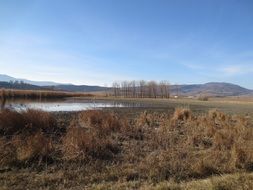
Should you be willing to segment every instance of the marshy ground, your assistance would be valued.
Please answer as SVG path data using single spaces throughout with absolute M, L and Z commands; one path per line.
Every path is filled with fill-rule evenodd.
M 1 110 L 0 116 L 0 189 L 253 189 L 253 108 L 252 103 L 223 101 L 217 100 L 205 102 L 194 100 L 148 100 L 124 99 L 124 101 L 142 103 L 146 106 L 131 108 L 107 108 L 102 110 L 75 112 L 57 112 L 49 113 L 41 111 L 30 110 L 22 112 L 7 110 Z M 119 98 L 114 101 L 123 101 Z

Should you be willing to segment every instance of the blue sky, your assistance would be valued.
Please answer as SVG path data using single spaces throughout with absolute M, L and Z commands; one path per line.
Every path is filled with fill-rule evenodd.
M 203 83 L 213 81 L 235 83 L 253 89 L 253 0 L 245 0 L 88 0 L 0 0 L 0 73 L 33 80 L 42 80 L 80 84 L 86 84 L 111 85 L 112 81 L 119 80 L 167 80 L 174 84 Z

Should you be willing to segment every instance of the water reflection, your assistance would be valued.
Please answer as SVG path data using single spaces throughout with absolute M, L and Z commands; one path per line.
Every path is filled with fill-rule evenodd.
M 138 107 L 142 106 L 140 104 L 132 103 L 121 102 L 107 101 L 93 101 L 95 100 L 90 101 L 86 100 L 87 101 L 70 101 L 66 100 L 56 101 L 38 101 L 18 100 L 13 100 L 11 101 L 7 101 L 5 107 L 6 108 L 13 109 L 18 111 L 22 111 L 28 109 L 38 109 L 51 112 L 58 111 L 76 111 L 87 110 L 104 108 L 117 107 L 117 108 L 122 107 Z

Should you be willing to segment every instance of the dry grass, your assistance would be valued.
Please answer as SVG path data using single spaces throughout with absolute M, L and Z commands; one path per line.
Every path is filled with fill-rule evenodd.
M 50 159 L 51 155 L 52 154 L 54 149 L 52 143 L 52 139 L 47 137 L 41 132 L 38 132 L 34 134 L 26 137 L 20 136 L 16 136 L 12 139 L 12 143 L 16 149 L 16 158 L 19 162 L 26 163 L 35 164 L 38 160 L 38 164 L 39 164 L 44 160 L 48 161 L 46 160 Z
M 191 119 L 191 111 L 189 109 L 181 108 L 177 108 L 174 113 L 173 116 L 172 120 L 177 121 L 182 121 L 186 120 Z
M 117 153 L 119 148 L 115 139 L 113 139 L 112 133 L 119 131 L 123 125 L 122 121 L 115 114 L 92 110 L 92 111 L 81 112 L 76 119 L 74 119 L 71 125 L 68 129 L 66 134 L 63 138 L 63 152 L 66 160 L 83 160 L 91 158 L 92 159 L 98 159 L 109 160 Z
M 177 183 L 176 182 L 172 180 L 170 181 L 166 181 L 155 184 L 144 182 L 135 181 L 125 182 L 116 182 L 118 183 L 105 182 L 88 187 L 86 189 L 96 190 L 121 189 L 129 189 L 152 190 L 252 190 L 253 188 L 253 176 L 252 174 L 242 173 L 235 173 L 237 174 L 230 175 L 226 175 L 217 177 L 213 177 L 202 180 L 194 180 L 189 182 L 185 182 Z
M 1 136 L 10 137 L 14 135 L 20 134 L 27 135 L 33 134 L 41 130 L 43 133 L 48 134 L 52 134 L 57 131 L 57 126 L 55 118 L 49 113 L 47 112 L 35 110 L 29 110 L 21 112 L 13 111 L 14 110 L 5 109 L 0 112 L 0 134 Z
M 216 110 L 211 110 L 207 113 L 195 114 L 188 109 L 178 108 L 173 114 L 165 113 L 160 114 L 144 112 L 135 118 L 129 119 L 111 112 L 101 111 L 86 111 L 76 114 L 66 131 L 57 132 L 59 127 L 54 116 L 45 112 L 30 110 L 26 112 L 17 112 L 9 110 L 0 111 L 0 168 L 15 168 L 22 173 L 24 169 L 48 164 L 47 170 L 42 172 L 55 174 L 53 177 L 40 182 L 30 181 L 27 183 L 38 184 L 44 188 L 48 188 L 48 183 L 54 187 L 62 189 L 69 187 L 87 187 L 87 189 L 139 189 L 237 189 L 241 186 L 245 189 L 252 186 L 252 175 L 240 174 L 253 171 L 253 126 L 250 118 L 224 114 Z M 223 177 L 212 177 L 214 175 L 224 175 L 226 174 L 236 174 Z M 54 186 L 50 180 L 57 182 L 58 186 Z M 13 182 L 6 182 L 7 178 L 2 177 L 7 185 Z M 207 181 L 197 179 L 210 177 Z M 0 176 L 5 176 L 5 171 Z M 29 188 L 33 186 L 22 186 Z
M 46 112 L 34 110 L 30 110 L 23 112 L 18 112 L 10 110 L 2 110 L 0 113 L 0 137 L 1 135 L 0 145 L 1 149 L 0 150 L 0 166 L 8 166 L 12 165 L 23 164 L 37 162 L 41 163 L 44 158 L 49 158 L 51 153 L 53 152 L 52 137 L 56 138 L 57 126 L 56 121 L 54 117 L 50 114 Z
M 67 134 L 64 136 L 63 141 L 63 151 L 64 157 L 62 158 L 69 161 L 92 160 L 93 158 L 93 161 L 97 159 L 108 160 L 112 159 L 114 155 L 118 152 L 118 148 L 117 143 L 108 137 L 104 136 L 102 138 L 99 134 L 92 130 L 88 132 L 85 128 L 71 127 L 67 130 Z
M 195 177 L 202 177 L 217 174 L 231 173 L 241 171 L 252 171 L 253 167 L 253 138 L 253 128 L 244 118 L 235 116 L 230 116 L 214 110 L 211 110 L 208 115 L 192 116 L 189 110 L 182 109 L 176 111 L 171 119 L 169 117 L 166 123 L 158 129 L 154 136 L 153 142 L 156 148 L 156 151 L 146 157 L 143 168 L 150 172 L 149 177 L 157 181 L 164 180 L 173 177 L 180 180 Z M 150 165 L 150 167 L 145 166 Z
M 29 136 L 24 137 L 20 135 L 14 136 L 13 138 L 6 140 L 8 139 L 2 138 L 0 141 L 0 165 L 2 168 L 7 167 L 11 167 L 15 166 L 19 167 L 24 166 L 30 166 L 36 165 L 36 166 L 40 165 L 43 161 L 47 162 L 51 160 L 52 154 L 54 150 L 52 143 L 52 139 L 48 137 L 47 137 L 40 132 L 38 132 L 34 134 Z
M 97 110 L 91 110 L 89 111 L 81 112 L 78 117 L 77 125 L 80 127 L 93 129 L 100 133 L 104 134 L 109 134 L 120 130 L 123 124 L 123 122 L 122 124 L 123 119 L 119 119 L 119 116 L 115 114 Z
M 216 177 L 206 178 L 208 179 L 202 180 L 194 180 L 190 182 L 185 182 L 177 183 L 173 181 L 166 182 L 162 182 L 158 184 L 154 185 L 147 184 L 141 185 L 140 189 L 143 190 L 166 190 L 164 189 L 173 190 L 249 190 L 253 189 L 253 176 L 252 174 L 242 173 L 238 173 L 231 175 L 227 175 Z
M 96 95 L 89 93 L 78 93 L 59 91 L 41 90 L 23 90 L 5 89 L 0 89 L 0 98 L 5 98 L 9 99 L 14 98 L 19 98 L 38 99 L 48 99 L 53 98 L 51 99 L 57 98 L 76 97 L 93 97 Z

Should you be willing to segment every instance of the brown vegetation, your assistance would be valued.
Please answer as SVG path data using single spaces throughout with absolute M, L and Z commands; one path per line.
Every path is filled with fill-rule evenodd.
M 76 97 L 90 97 L 94 96 L 93 94 L 83 93 L 76 93 L 59 91 L 35 90 L 23 90 L 5 89 L 0 89 L 0 98 L 3 102 L 4 99 L 18 98 L 37 99 L 42 99 L 57 98 Z
M 157 130 L 155 141 L 157 141 L 155 154 L 149 155 L 146 159 L 147 165 L 153 166 L 147 170 L 151 173 L 151 178 L 157 180 L 164 180 L 173 177 L 179 179 L 183 179 L 195 177 L 202 177 L 214 174 L 218 174 L 231 173 L 241 171 L 252 171 L 253 167 L 253 139 L 252 141 L 253 130 L 252 126 L 243 118 L 235 116 L 230 116 L 214 110 L 211 110 L 208 115 L 191 116 L 190 110 L 180 109 L 174 113 L 173 117 Z
M 102 159 L 107 160 L 112 158 L 115 152 L 116 154 L 119 148 L 117 144 L 118 142 L 112 138 L 112 133 L 119 131 L 123 124 L 115 114 L 98 111 L 87 111 L 79 114 L 76 120 L 73 121 L 71 125 L 67 130 L 66 134 L 63 138 L 63 152 L 65 160 L 73 160 L 77 159 L 80 160 L 84 160 L 89 158 L 96 159 Z
M 172 185 L 178 189 L 184 189 L 185 185 L 177 184 L 189 180 L 207 177 L 218 174 L 219 175 L 253 171 L 253 130 L 252 123 L 248 118 L 225 114 L 216 110 L 211 110 L 205 114 L 194 114 L 188 109 L 178 107 L 173 114 L 167 113 L 162 114 L 145 112 L 133 119 L 127 119 L 120 115 L 110 112 L 96 110 L 80 112 L 74 118 L 66 130 L 59 130 L 55 118 L 50 113 L 32 110 L 20 113 L 9 110 L 0 111 L 0 164 L 1 168 L 25 168 L 48 165 L 47 170 L 55 173 L 54 178 L 59 185 L 66 184 L 90 186 L 94 184 L 106 188 L 111 183 L 126 182 L 128 185 L 143 181 L 148 184 L 152 183 L 158 184 L 149 189 L 161 189 Z M 220 182 L 212 181 L 209 185 L 218 189 L 233 187 L 239 187 L 229 182 Z M 187 185 L 194 187 L 193 184 L 187 183 Z M 102 181 L 108 184 L 103 186 Z M 252 177 L 246 177 L 245 179 L 252 179 Z M 231 179 L 239 179 L 239 176 Z M 134 187 L 139 189 L 140 185 Z
M 18 112 L 10 110 L 2 110 L 0 113 L 0 152 L 0 166 L 3 167 L 4 166 L 21 165 L 29 163 L 31 165 L 38 163 L 40 164 L 43 159 L 49 159 L 53 150 L 52 137 L 56 138 L 57 130 L 58 132 L 55 118 L 50 114 L 46 112 L 38 111 L 34 110 L 30 110 L 23 112 Z
M 208 101 L 209 99 L 209 97 L 207 96 L 202 96 L 204 95 L 200 96 L 199 95 L 198 100 L 203 101 Z

